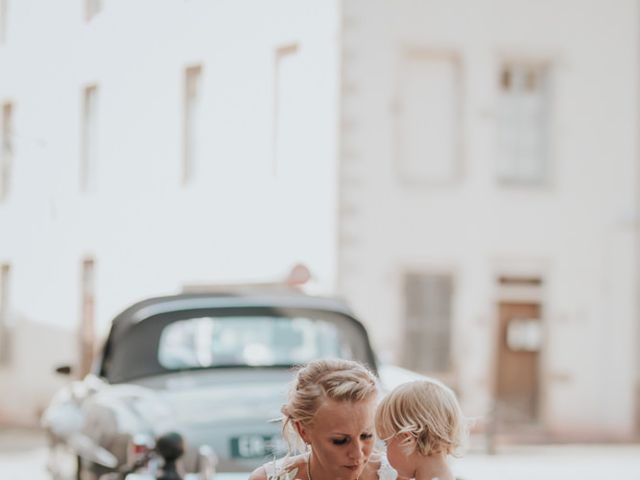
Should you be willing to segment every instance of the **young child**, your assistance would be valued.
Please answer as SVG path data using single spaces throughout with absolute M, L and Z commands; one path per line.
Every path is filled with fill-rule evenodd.
M 379 437 L 386 442 L 388 462 L 397 470 L 399 477 L 421 480 L 455 480 L 447 462 L 447 456 L 455 453 L 460 446 L 465 432 L 464 418 L 455 395 L 449 388 L 434 380 L 422 380 L 402 384 L 386 396 L 379 405 L 376 412 L 376 429 Z

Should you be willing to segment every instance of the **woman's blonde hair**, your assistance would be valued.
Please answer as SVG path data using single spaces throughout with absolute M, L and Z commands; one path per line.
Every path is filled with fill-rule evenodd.
M 457 454 L 466 435 L 465 420 L 455 395 L 453 391 L 438 381 L 430 379 L 410 382 L 400 385 L 387 395 L 378 406 L 376 413 L 376 430 L 380 439 L 388 440 L 398 434 L 409 433 L 406 441 L 400 444 L 406 446 L 411 444 L 411 439 L 415 439 L 415 447 L 420 454 L 427 455 L 438 452 L 449 454 Z
M 298 370 L 289 390 L 288 401 L 282 408 L 283 417 L 283 435 L 289 446 L 290 453 L 304 450 L 304 445 L 293 424 L 299 422 L 304 425 L 311 425 L 318 409 L 326 399 L 348 402 L 357 402 L 376 398 L 377 392 L 377 385 L 375 376 L 363 365 L 355 361 L 336 359 L 313 360 Z

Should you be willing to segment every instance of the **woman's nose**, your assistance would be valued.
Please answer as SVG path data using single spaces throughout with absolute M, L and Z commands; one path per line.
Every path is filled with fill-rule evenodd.
M 365 445 L 362 441 L 357 440 L 353 442 L 352 443 L 352 447 L 349 452 L 350 459 L 351 458 L 355 460 L 359 460 L 365 457 Z

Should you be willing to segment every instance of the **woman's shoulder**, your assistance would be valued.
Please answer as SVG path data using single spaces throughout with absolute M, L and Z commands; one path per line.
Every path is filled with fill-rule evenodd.
M 250 474 L 249 479 L 250 480 L 267 480 L 267 474 L 264 466 L 261 466 L 256 469 Z
M 300 455 L 275 460 L 267 463 L 258 468 L 250 475 L 249 480 L 292 480 L 296 478 L 298 473 L 304 470 L 306 463 L 306 456 Z

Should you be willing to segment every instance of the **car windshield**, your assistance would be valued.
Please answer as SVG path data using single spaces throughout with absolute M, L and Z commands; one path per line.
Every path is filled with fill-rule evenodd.
M 158 360 L 161 366 L 169 370 L 179 370 L 193 368 L 206 368 L 222 366 L 272 366 L 301 364 L 317 358 L 330 357 L 353 358 L 354 354 L 347 338 L 335 322 L 306 316 L 282 317 L 267 315 L 250 315 L 246 316 L 203 316 L 176 321 L 165 326 L 161 333 L 158 348 Z

